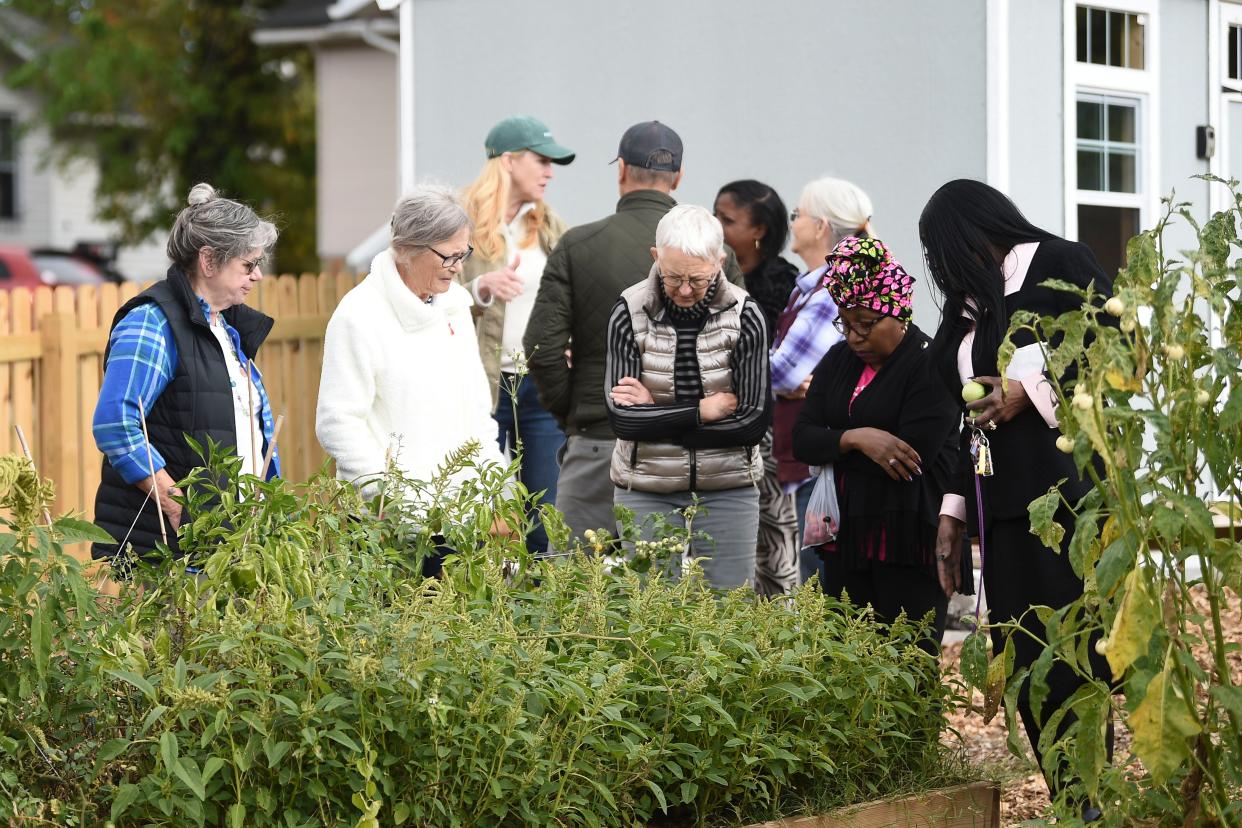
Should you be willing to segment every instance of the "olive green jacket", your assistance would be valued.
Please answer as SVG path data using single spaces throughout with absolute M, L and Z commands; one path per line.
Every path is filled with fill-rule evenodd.
M 505 310 L 507 302 L 494 298 L 490 305 L 483 306 L 476 301 L 472 309 L 475 324 L 480 356 L 490 384 L 493 412 L 498 402 L 498 394 L 501 371 L 501 346 L 504 329 Z M 490 260 L 479 257 L 473 257 L 465 262 L 457 280 L 475 295 L 474 281 L 483 274 L 504 268 L 509 262 L 503 258 Z M 538 232 L 538 242 L 545 255 L 549 255 L 566 230 L 566 224 L 552 210 L 548 208 L 545 222 Z

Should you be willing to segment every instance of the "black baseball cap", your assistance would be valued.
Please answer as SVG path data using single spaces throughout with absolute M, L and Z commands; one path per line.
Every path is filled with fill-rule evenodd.
M 636 124 L 627 129 L 621 138 L 617 157 L 628 165 L 659 171 L 676 172 L 681 170 L 683 147 L 681 139 L 674 130 L 658 121 L 649 121 Z M 652 156 L 663 152 L 671 154 L 671 162 L 655 161 Z

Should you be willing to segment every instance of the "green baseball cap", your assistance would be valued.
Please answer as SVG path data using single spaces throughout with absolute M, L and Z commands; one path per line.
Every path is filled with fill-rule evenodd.
M 528 116 L 517 116 L 504 119 L 493 127 L 486 137 L 485 146 L 488 158 L 495 158 L 506 152 L 517 152 L 523 150 L 531 150 L 559 164 L 569 164 L 575 157 L 575 153 L 554 140 L 549 129 L 543 122 Z

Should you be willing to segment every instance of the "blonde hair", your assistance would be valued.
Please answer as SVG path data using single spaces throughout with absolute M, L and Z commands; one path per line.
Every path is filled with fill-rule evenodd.
M 505 214 L 509 201 L 511 182 L 509 175 L 502 165 L 503 155 L 487 160 L 478 177 L 464 190 L 462 198 L 463 205 L 474 225 L 473 246 L 484 261 L 498 260 L 505 255 L 505 240 L 501 230 L 505 223 Z M 549 218 L 549 212 L 544 202 L 540 201 L 524 216 L 526 234 L 519 246 L 526 247 L 534 242 L 540 229 Z
M 851 182 L 831 177 L 823 177 L 807 184 L 803 190 L 799 202 L 799 209 L 811 217 L 825 221 L 828 225 L 831 234 L 830 249 L 843 238 L 850 235 L 858 235 L 861 230 L 873 235 L 870 221 L 872 214 L 872 202 L 865 192 Z

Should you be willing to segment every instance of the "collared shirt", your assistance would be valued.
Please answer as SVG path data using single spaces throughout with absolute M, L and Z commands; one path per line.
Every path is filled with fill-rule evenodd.
M 110 349 L 93 421 L 93 433 L 97 445 L 125 482 L 133 484 L 164 468 L 166 462 L 155 446 L 149 446 L 143 435 L 141 419 L 149 414 L 154 404 L 174 376 L 178 357 L 175 340 L 166 316 L 156 303 L 149 302 L 133 309 L 116 325 L 110 336 Z M 265 454 L 273 436 L 274 422 L 269 399 L 257 367 L 249 360 L 248 365 L 259 403 Z M 221 317 L 220 321 L 237 351 L 241 352 L 240 334 Z M 279 475 L 279 458 L 274 451 L 268 479 Z M 205 320 L 210 321 L 210 306 L 200 297 L 196 297 Z
M 839 313 L 826 288 L 815 292 L 828 268 L 824 265 L 798 277 L 788 308 L 800 306 L 795 320 L 783 337 L 775 340 L 770 353 L 772 390 L 778 394 L 789 393 L 796 390 L 811 374 L 822 358 L 842 337 L 832 323 Z

